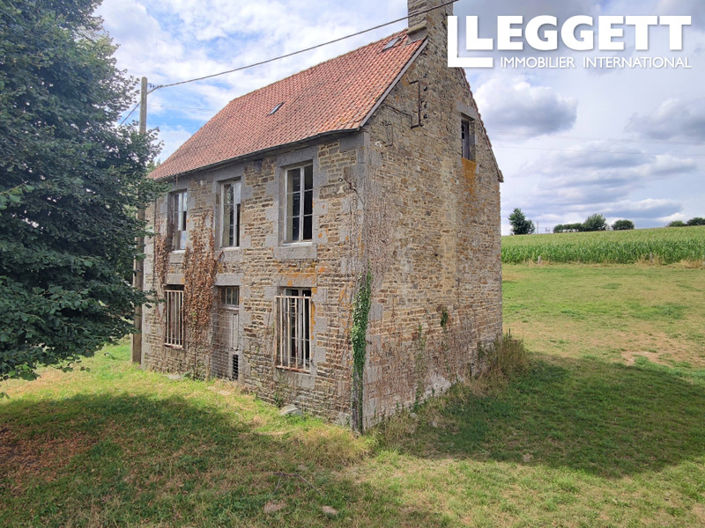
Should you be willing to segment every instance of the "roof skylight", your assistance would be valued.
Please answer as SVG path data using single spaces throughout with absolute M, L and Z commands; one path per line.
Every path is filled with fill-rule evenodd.
M 279 103 L 270 111 L 268 115 L 272 115 L 275 113 L 283 106 L 284 102 L 280 102 L 282 103 Z
M 400 40 L 400 37 L 395 37 L 388 41 L 383 48 L 383 51 L 387 50 L 391 48 L 397 44 Z

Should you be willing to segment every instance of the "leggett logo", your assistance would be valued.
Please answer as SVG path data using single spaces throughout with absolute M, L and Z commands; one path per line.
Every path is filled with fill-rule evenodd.
M 466 16 L 466 51 L 524 51 L 526 46 L 539 52 L 554 51 L 559 49 L 559 39 L 568 49 L 576 51 L 594 51 L 596 42 L 598 51 L 624 51 L 626 46 L 624 39 L 626 26 L 633 28 L 633 46 L 636 51 L 649 51 L 651 31 L 668 31 L 670 51 L 683 51 L 684 28 L 692 24 L 692 16 L 598 16 L 596 24 L 593 16 L 579 15 L 568 18 L 559 26 L 557 16 L 541 15 L 530 19 L 524 24 L 524 16 L 497 16 L 497 39 L 479 36 L 479 16 Z M 600 55 L 583 57 L 583 67 L 591 68 L 690 68 L 687 57 L 677 56 L 656 57 L 643 55 L 626 57 Z M 466 68 L 493 68 L 495 64 L 494 58 L 489 56 L 460 57 L 458 53 L 458 16 L 448 16 L 448 66 Z M 507 56 L 500 59 L 501 67 L 546 68 L 575 68 L 575 58 L 571 56 Z

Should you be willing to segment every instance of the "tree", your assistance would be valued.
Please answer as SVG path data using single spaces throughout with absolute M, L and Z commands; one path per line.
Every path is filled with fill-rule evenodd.
M 534 223 L 530 220 L 526 219 L 523 213 L 519 208 L 515 208 L 511 215 L 509 216 L 509 220 L 512 226 L 512 234 L 518 235 L 527 234 L 531 234 L 535 232 L 535 227 Z
M 612 225 L 612 229 L 615 230 L 631 230 L 635 229 L 635 226 L 633 222 L 629 220 L 623 219 L 615 221 Z
M 582 225 L 582 231 L 602 231 L 607 229 L 607 225 L 606 220 L 604 216 L 600 214 L 593 214 L 584 221 Z
M 705 218 L 699 217 L 695 217 L 690 219 L 687 221 L 687 226 L 696 226 L 701 225 L 699 226 L 705 225 Z
M 685 222 L 684 222 L 680 220 L 673 220 L 675 221 L 671 221 L 667 226 L 668 227 L 682 227 L 686 226 Z
M 105 342 L 117 340 L 132 330 L 131 317 L 135 306 L 146 301 L 146 295 L 131 287 L 132 266 L 136 251 L 135 237 L 144 233 L 144 224 L 137 221 L 135 211 L 152 201 L 160 188 L 145 177 L 147 165 L 155 156 L 154 134 L 141 135 L 132 127 L 120 127 L 115 124 L 134 96 L 133 82 L 115 68 L 112 43 L 102 32 L 100 20 L 92 15 L 97 3 L 93 0 L 38 0 L 19 2 L 0 2 L 0 246 L 0 378 L 33 376 L 36 367 L 74 360 L 97 351 Z

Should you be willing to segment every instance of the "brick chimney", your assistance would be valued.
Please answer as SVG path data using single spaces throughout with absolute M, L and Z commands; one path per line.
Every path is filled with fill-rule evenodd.
M 445 28 L 445 23 L 446 17 L 453 14 L 453 3 L 442 7 L 438 7 L 448 2 L 450 0 L 407 0 L 408 12 L 408 34 L 413 39 L 425 37 L 433 28 L 440 27 Z M 439 8 L 428 12 L 428 10 L 435 7 Z

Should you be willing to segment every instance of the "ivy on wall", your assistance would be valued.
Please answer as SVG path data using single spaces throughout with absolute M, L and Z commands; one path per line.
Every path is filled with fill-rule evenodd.
M 210 323 L 213 309 L 215 280 L 217 269 L 217 260 L 215 256 L 215 242 L 209 213 L 195 218 L 191 235 L 191 246 L 187 247 L 184 258 L 184 309 L 187 344 L 194 358 L 193 373 L 194 377 L 201 374 L 195 359 L 203 356 L 202 352 L 209 349 L 210 345 L 211 329 Z
M 351 340 L 353 352 L 353 425 L 358 432 L 363 432 L 363 376 L 366 357 L 366 336 L 369 316 L 372 278 L 371 273 L 367 271 L 354 300 L 353 307 L 353 323 L 351 331 Z

